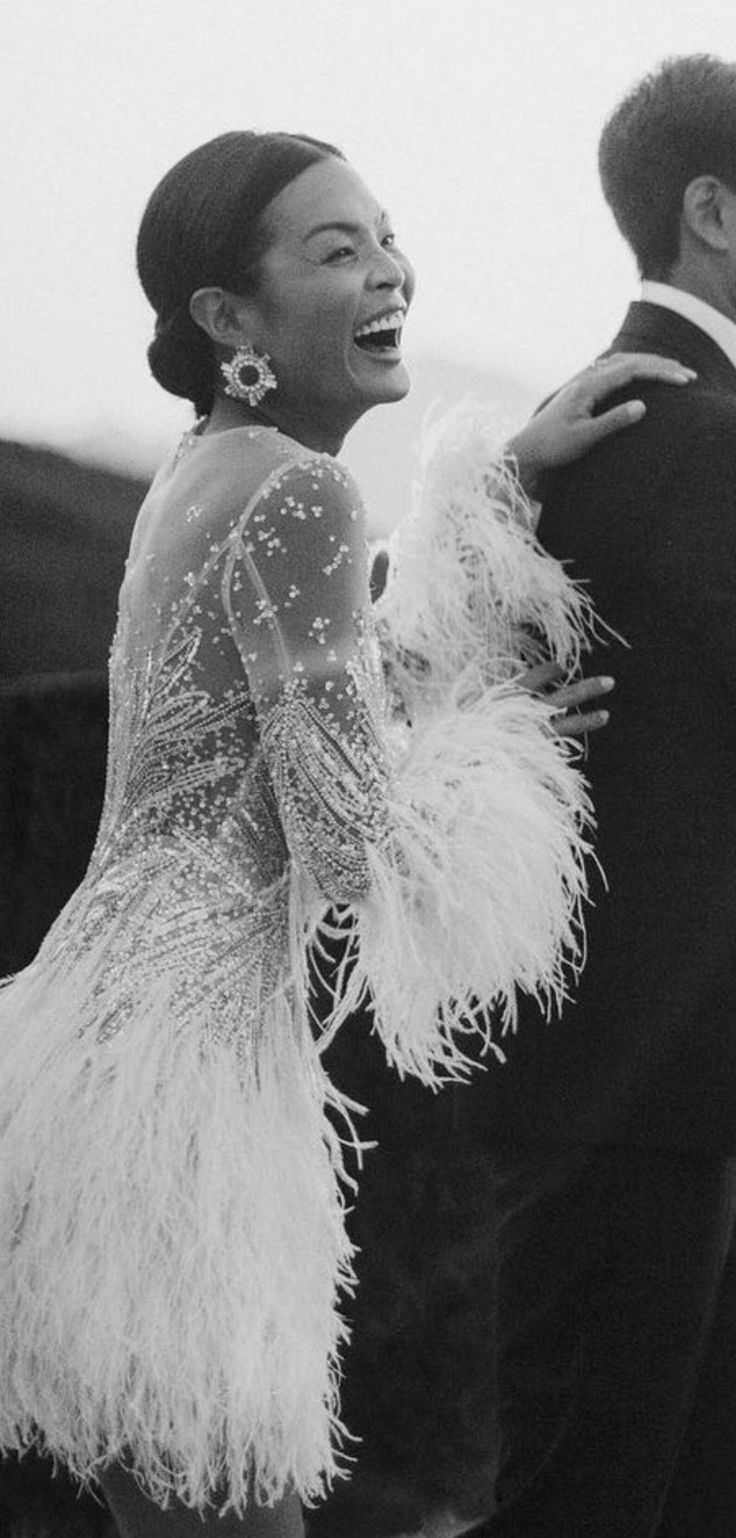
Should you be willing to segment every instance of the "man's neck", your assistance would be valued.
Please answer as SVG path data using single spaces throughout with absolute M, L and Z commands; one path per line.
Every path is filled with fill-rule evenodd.
M 712 339 L 736 369 L 736 321 L 699 295 L 673 284 L 662 284 L 645 280 L 642 284 L 641 297 L 646 301 L 677 313 Z
M 712 271 L 682 257 L 675 264 L 664 286 L 672 287 L 690 295 L 712 308 L 732 322 L 736 324 L 736 305 L 729 289 L 724 282 L 721 270 Z

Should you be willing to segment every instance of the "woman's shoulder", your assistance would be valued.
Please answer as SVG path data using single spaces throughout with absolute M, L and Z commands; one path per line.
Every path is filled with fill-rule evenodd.
M 308 448 L 272 428 L 236 428 L 218 433 L 185 435 L 175 456 L 161 467 L 139 518 L 135 550 L 186 550 L 192 568 L 209 561 L 214 549 L 222 547 L 253 521 L 265 530 L 273 523 L 286 535 L 286 519 L 292 543 L 301 526 L 313 542 L 321 530 L 325 540 L 339 536 L 352 540 L 364 530 L 365 516 L 360 494 L 351 474 L 337 458 Z
M 333 539 L 353 525 L 355 536 L 365 531 L 365 509 L 359 489 L 351 473 L 339 459 L 328 453 L 314 450 L 279 432 L 267 430 L 255 448 L 242 444 L 240 431 L 221 435 L 232 439 L 221 459 L 218 454 L 219 492 L 216 498 L 225 520 L 232 514 L 231 521 L 242 527 L 252 519 L 266 527 L 273 522 L 283 529 L 288 525 L 292 539 L 302 525 L 306 536 L 314 541 L 321 528 L 324 539 Z
M 172 475 L 181 482 L 190 476 L 207 484 L 213 494 L 226 503 L 232 499 L 241 508 L 245 495 L 248 501 L 283 483 L 314 485 L 320 483 L 338 488 L 351 499 L 360 501 L 360 494 L 351 473 L 341 461 L 330 454 L 311 449 L 272 427 L 244 426 L 217 433 L 187 434 L 181 442 L 172 464 Z
M 323 495 L 330 505 L 337 508 L 342 507 L 345 512 L 362 511 L 362 496 L 353 475 L 342 461 L 329 453 L 309 449 L 295 441 L 279 435 L 280 440 L 271 470 L 263 479 L 263 496 L 284 494 L 288 506 L 294 506 L 302 497 L 319 505 L 319 498 Z

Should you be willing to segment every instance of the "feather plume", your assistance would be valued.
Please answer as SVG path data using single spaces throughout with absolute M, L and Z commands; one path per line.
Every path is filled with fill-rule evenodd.
M 569 676 L 575 671 L 592 632 L 593 614 L 588 596 L 542 548 L 536 537 L 533 510 L 518 481 L 513 461 L 504 454 L 488 411 L 465 402 L 426 429 L 421 459 L 422 472 L 411 511 L 389 540 L 390 563 L 387 584 L 376 611 L 392 687 L 411 715 L 440 701 L 449 685 L 482 655 L 485 680 L 492 683 L 508 680 L 541 660 L 555 660 Z
M 582 907 L 586 891 L 585 861 L 592 810 L 573 750 L 549 730 L 549 705 L 506 684 L 482 689 L 467 677 L 459 681 L 444 710 L 425 718 L 405 737 L 391 804 L 391 838 L 370 851 L 371 885 L 369 897 L 354 909 L 351 967 L 342 1000 L 336 1002 L 337 1023 L 370 996 L 377 1027 L 393 1065 L 431 1085 L 466 1073 L 468 1036 L 479 1029 L 487 1046 L 504 1058 L 499 1038 L 515 1024 L 517 990 L 536 996 L 547 1010 L 560 1005 L 583 954 Z
M 338 1306 L 338 1290 L 352 1286 L 351 1249 L 344 1229 L 341 1146 L 324 1109 L 339 1100 L 321 1069 L 299 1000 L 300 978 L 260 997 L 231 1040 L 181 1017 L 182 977 L 162 970 L 156 987 L 142 986 L 131 1011 L 131 975 L 119 980 L 128 1018 L 124 1029 L 101 1042 L 95 984 L 109 964 L 110 934 L 106 935 L 82 971 L 44 956 L 0 994 L 4 1070 L 0 1087 L 0 1318 L 0 1441 L 8 1448 L 40 1443 L 83 1481 L 91 1480 L 108 1459 L 120 1459 L 133 1469 L 151 1496 L 164 1506 L 172 1495 L 201 1509 L 218 1496 L 239 1513 L 254 1499 L 268 1503 L 293 1487 L 307 1500 L 319 1498 L 339 1467 L 343 1434 L 338 1412 L 339 1347 L 345 1332 Z M 104 1003 L 113 1011 L 117 997 L 107 974 Z M 139 945 L 157 948 L 146 924 Z

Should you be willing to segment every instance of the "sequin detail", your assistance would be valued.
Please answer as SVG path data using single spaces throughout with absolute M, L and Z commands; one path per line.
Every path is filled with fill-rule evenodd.
M 366 551 L 355 493 L 347 473 L 331 458 L 308 455 L 271 435 L 252 440 L 256 484 L 247 498 L 247 473 L 207 500 L 197 454 L 212 457 L 212 445 L 194 434 L 179 450 L 172 475 L 157 480 L 140 514 L 120 603 L 120 617 L 111 657 L 111 734 L 105 806 L 94 855 L 84 884 L 46 941 L 45 949 L 80 967 L 105 942 L 80 1026 L 104 1044 L 127 1025 L 140 999 L 166 975 L 173 979 L 167 997 L 182 1030 L 233 1041 L 254 1031 L 254 1001 L 290 975 L 287 870 L 293 860 L 322 899 L 347 902 L 365 892 L 367 880 L 366 841 L 385 837 L 385 794 L 389 773 L 381 740 L 382 679 L 365 599 Z

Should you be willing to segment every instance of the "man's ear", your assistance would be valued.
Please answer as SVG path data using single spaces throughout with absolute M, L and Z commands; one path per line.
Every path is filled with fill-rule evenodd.
M 219 287 L 210 287 L 197 290 L 189 301 L 190 316 L 214 343 L 224 347 L 235 348 L 251 337 L 250 313 L 247 301 Z
M 726 201 L 733 196 L 719 179 L 710 175 L 702 175 L 692 180 L 685 189 L 682 208 L 682 218 L 690 234 L 714 251 L 723 251 L 729 249 L 729 236 L 724 215 Z

